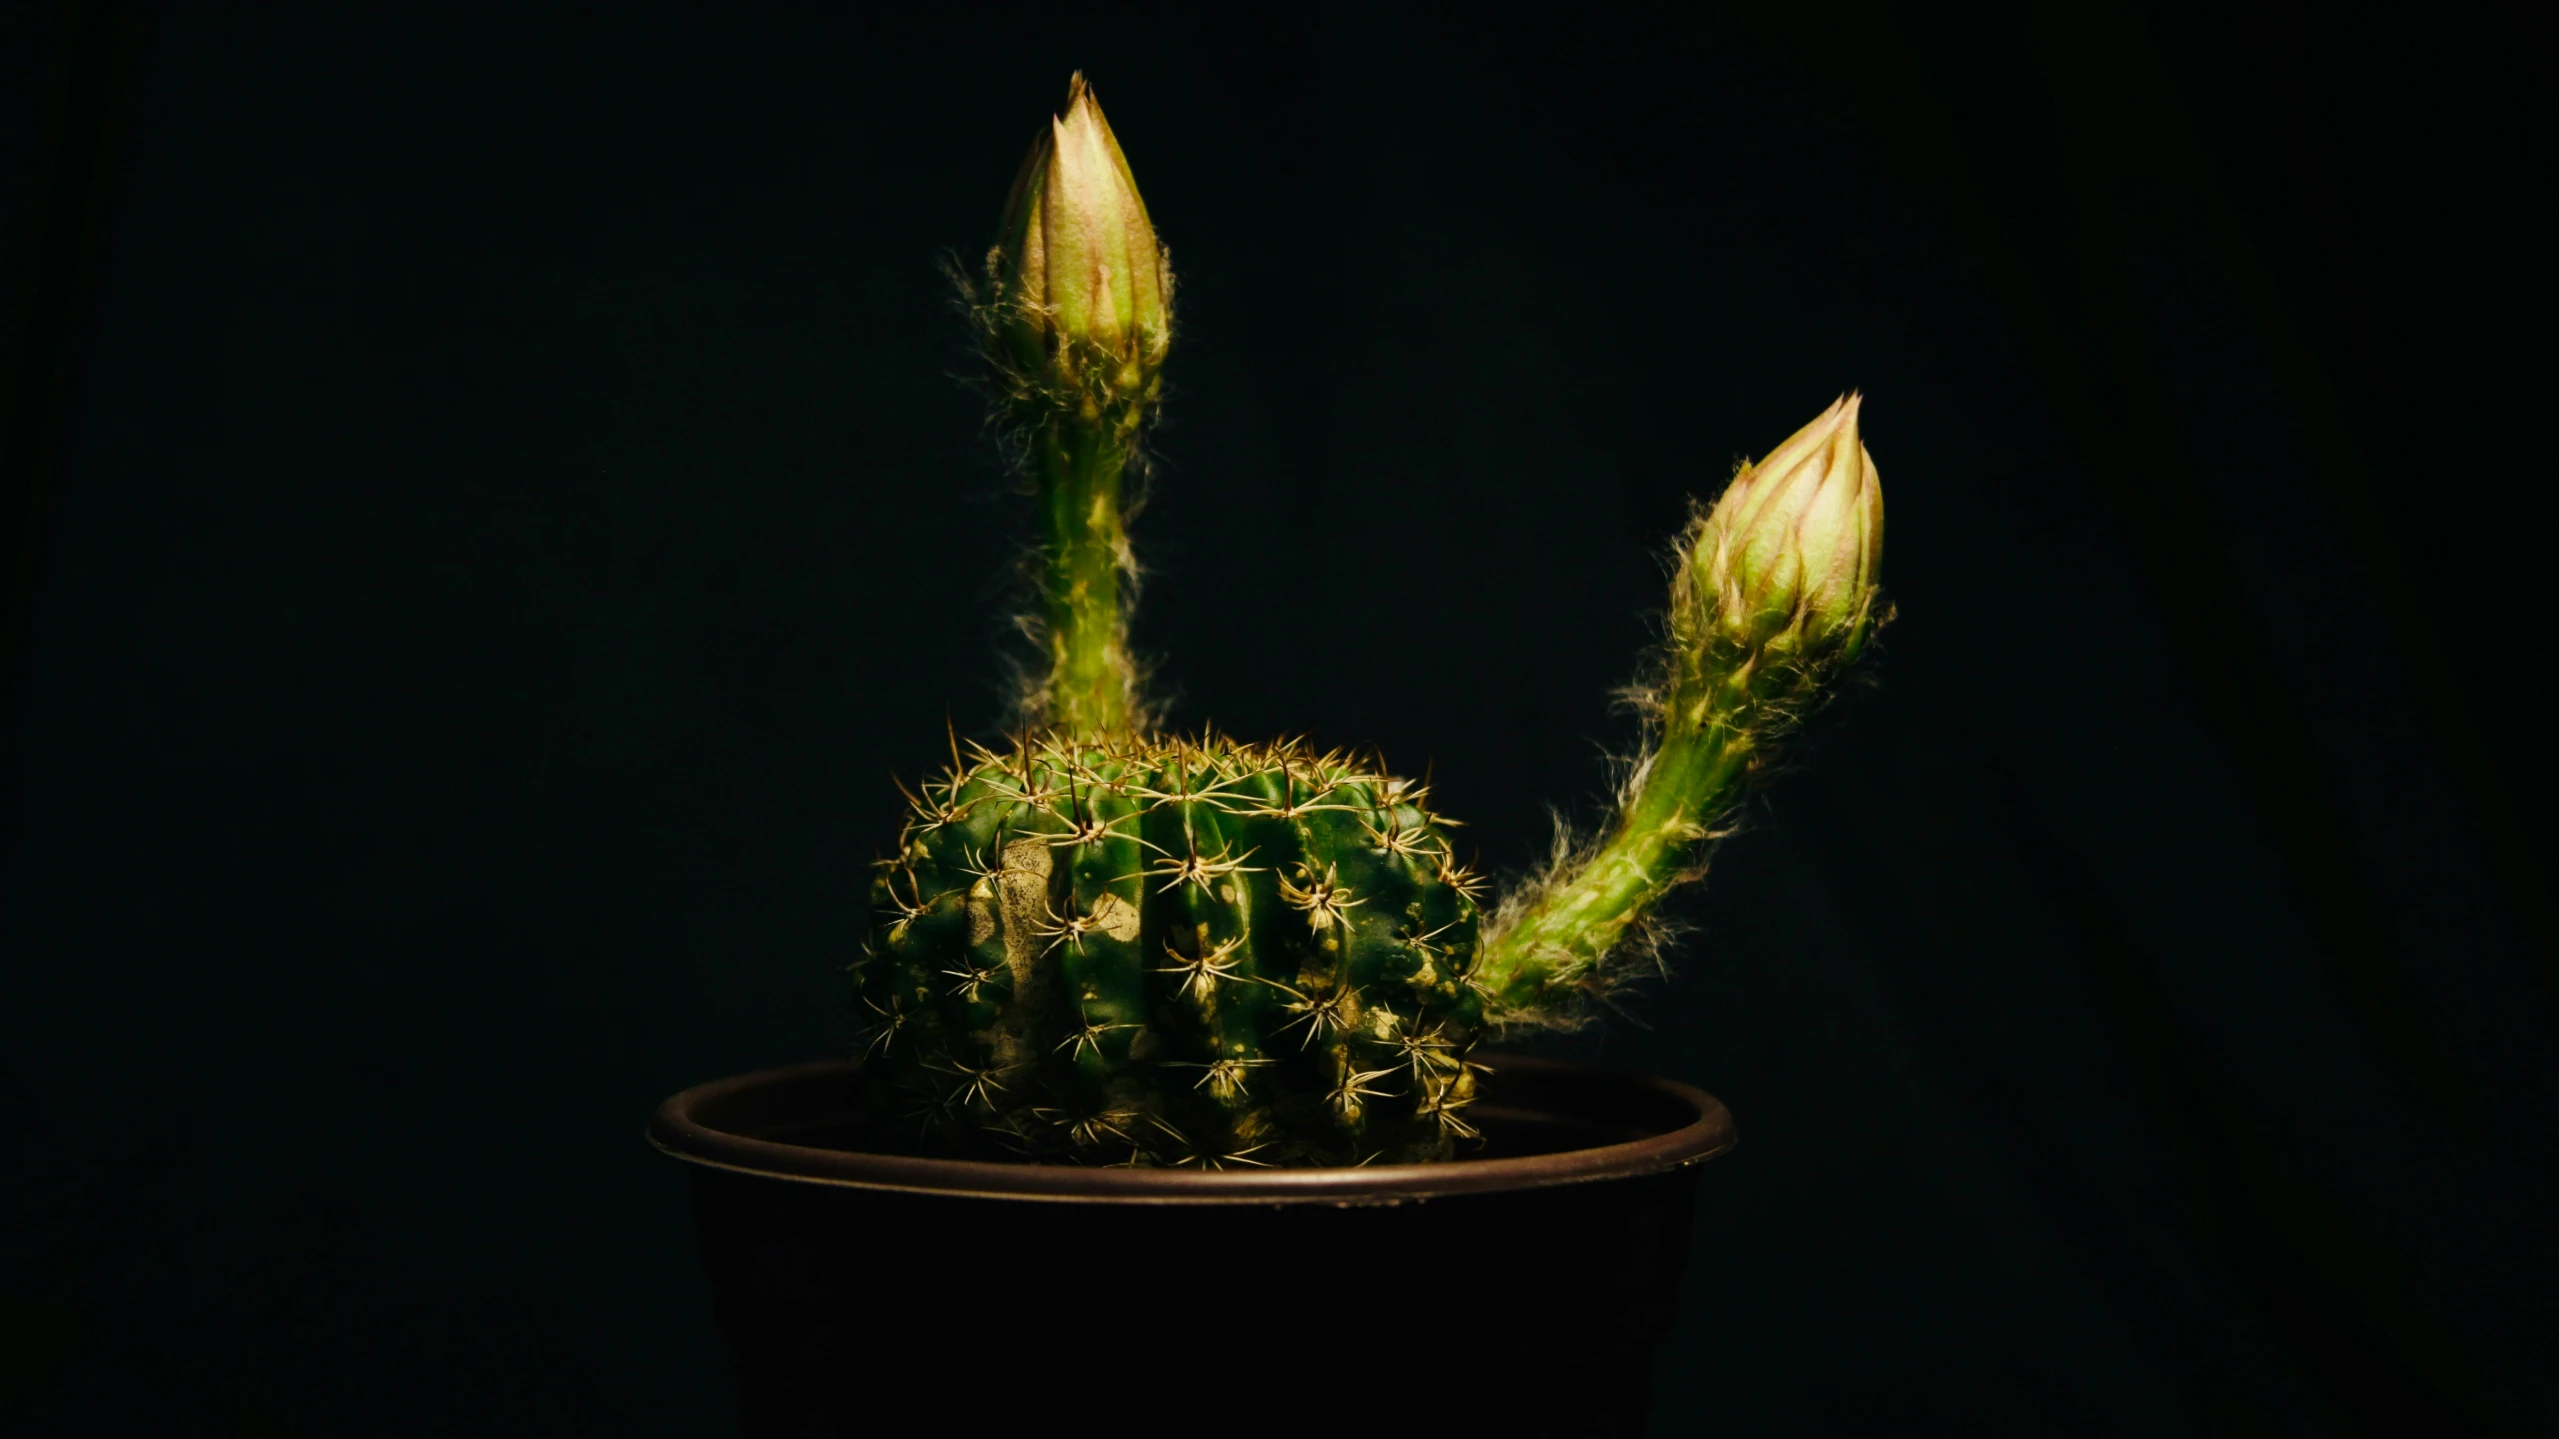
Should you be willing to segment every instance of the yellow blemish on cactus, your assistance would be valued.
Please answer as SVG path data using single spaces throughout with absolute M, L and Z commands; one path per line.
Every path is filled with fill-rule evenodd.
M 1089 917 L 1092 926 L 1113 939 L 1125 942 L 1137 938 L 1142 924 L 1139 909 L 1115 893 L 1105 892 L 1097 901 Z

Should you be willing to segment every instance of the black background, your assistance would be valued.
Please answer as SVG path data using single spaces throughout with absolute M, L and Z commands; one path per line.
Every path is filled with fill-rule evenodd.
M 1187 723 L 1375 746 L 1436 789 L 1494 868 L 1532 863 L 1553 802 L 1587 813 L 1683 506 L 1854 386 L 1890 499 L 1893 626 L 1874 673 L 1719 861 L 1674 981 L 1563 1050 L 1694 1080 L 1732 1104 L 1746 1145 L 1708 1173 L 1687 1313 L 1660 1364 L 1662 1433 L 2528 1433 L 2559 1422 L 2552 1311 L 2553 998 L 2544 402 L 2552 135 L 2534 38 L 2492 12 L 2072 7 L 1435 14 L 1374 4 L 1221 12 L 996 6 L 22 7 L 7 20 L 8 499 L 25 525 L 10 614 L 4 1033 L 9 1402 L 74 1432 L 184 1415 L 183 1433 L 721 1433 L 734 1398 L 694 1261 L 680 1175 L 638 1137 L 656 1100 L 702 1078 L 839 1050 L 864 866 L 945 730 L 993 732 L 1014 511 L 983 443 L 936 255 L 982 246 L 1018 155 L 1080 65 L 1110 109 L 1184 282 L 1139 629 Z M 1448 1346 L 1364 1279 L 1244 1253 L 1207 1258 L 1225 1285 L 1337 1283 L 1356 1346 Z M 1074 1321 L 1071 1299 L 1025 1293 L 990 1306 L 1007 1343 Z M 1144 1419 L 1137 1355 L 1127 1378 L 1071 1407 Z M 1321 1374 L 1280 1368 L 1271 1383 L 1320 1411 Z

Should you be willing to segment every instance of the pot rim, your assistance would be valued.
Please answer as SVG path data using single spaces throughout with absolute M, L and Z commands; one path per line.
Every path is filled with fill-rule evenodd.
M 1092 1167 L 917 1157 L 793 1144 L 732 1132 L 706 1120 L 705 1113 L 759 1091 L 851 1077 L 860 1060 L 825 1060 L 758 1071 L 696 1085 L 665 1100 L 650 1122 L 646 1137 L 660 1151 L 689 1164 L 794 1183 L 969 1198 L 1038 1202 L 1196 1205 L 1281 1204 L 1371 1205 L 1636 1177 L 1700 1164 L 1732 1148 L 1738 1139 L 1730 1113 L 1712 1094 L 1670 1079 L 1617 1073 L 1563 1061 L 1515 1055 L 1488 1055 L 1483 1061 L 1497 1074 L 1588 1092 L 1611 1090 L 1641 1106 L 1685 1111 L 1686 1121 L 1636 1140 L 1526 1156 L 1367 1167 L 1285 1168 L 1208 1171 Z M 1487 1102 L 1487 1113 L 1516 1107 Z

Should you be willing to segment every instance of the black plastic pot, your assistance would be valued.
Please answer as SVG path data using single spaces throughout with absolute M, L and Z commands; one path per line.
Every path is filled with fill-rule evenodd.
M 1688 1251 L 1698 1166 L 1735 1143 L 1730 1115 L 1713 1097 L 1683 1085 L 1518 1057 L 1494 1057 L 1472 1116 L 1487 1136 L 1480 1156 L 1441 1164 L 1349 1169 L 1201 1172 L 978 1163 L 863 1152 L 845 1145 L 856 1064 L 838 1061 L 771 1070 L 706 1084 L 668 1099 L 649 1128 L 653 1143 L 691 1166 L 697 1223 L 720 1326 L 736 1350 L 747 1436 L 1035 1432 L 1384 1433 L 1390 1423 L 1460 1424 L 1491 1435 L 1643 1434 L 1653 1350 L 1669 1324 Z

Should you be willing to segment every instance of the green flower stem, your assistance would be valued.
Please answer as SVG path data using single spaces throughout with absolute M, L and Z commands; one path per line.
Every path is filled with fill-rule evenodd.
M 1489 994 L 1494 1015 L 1549 1012 L 1571 988 L 1593 975 L 1669 889 L 1697 875 L 1716 834 L 1716 823 L 1739 799 L 1764 736 L 1756 719 L 1762 709 L 1750 690 L 1754 667 L 1746 664 L 1720 676 L 1706 677 L 1703 699 L 1673 698 L 1666 710 L 1661 741 L 1604 841 L 1581 864 L 1552 879 L 1508 925 L 1488 941 L 1474 977 Z
M 1622 978 L 1626 959 L 1656 954 L 1663 932 L 1648 920 L 1668 889 L 1701 877 L 1721 823 L 1737 806 L 1763 759 L 1820 699 L 1885 617 L 1876 612 L 1883 515 L 1879 483 L 1856 426 L 1861 399 L 1849 394 L 1755 465 L 1744 465 L 1711 510 L 1698 514 L 1679 542 L 1660 668 L 1646 691 L 1657 727 L 1657 744 L 1620 795 L 1618 816 L 1596 849 L 1566 854 L 1506 909 L 1473 977 L 1500 1023 L 1533 1025 L 1574 1022 L 1581 992 L 1601 993 Z
M 1043 697 L 1049 723 L 1075 737 L 1095 737 L 1128 731 L 1134 719 L 1134 679 L 1120 590 L 1129 549 L 1121 499 L 1122 478 L 1131 454 L 1129 442 L 1101 417 L 1064 415 L 1049 422 L 1040 443 L 1041 515 L 1045 536 L 1041 582 L 1043 615 L 1051 666 Z

